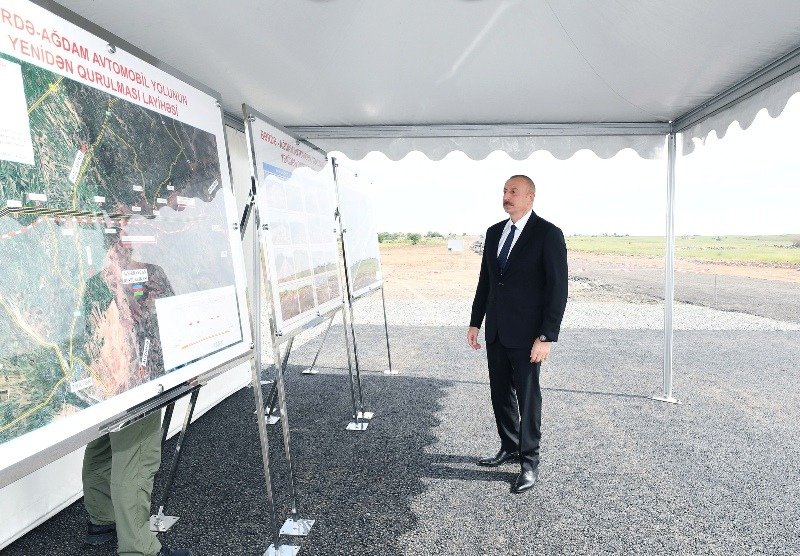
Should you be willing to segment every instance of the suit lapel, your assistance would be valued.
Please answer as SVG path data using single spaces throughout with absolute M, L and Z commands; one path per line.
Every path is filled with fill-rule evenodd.
M 488 232 L 484 249 L 487 255 L 493 263 L 489 265 L 495 275 L 499 275 L 499 269 L 497 259 L 497 254 L 499 246 L 499 241 L 502 235 L 505 224 L 497 227 L 496 233 L 493 233 L 490 238 Z
M 519 238 L 512 248 L 507 261 L 504 275 L 508 273 L 519 253 L 524 250 L 525 246 L 533 235 L 541 220 L 536 216 L 535 212 L 532 212 L 526 225 L 523 229 Z

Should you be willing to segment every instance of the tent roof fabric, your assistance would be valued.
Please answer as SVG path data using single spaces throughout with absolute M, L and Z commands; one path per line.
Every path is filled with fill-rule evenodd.
M 318 135 L 325 145 L 346 137 L 347 133 L 326 133 L 331 127 L 350 130 L 350 143 L 358 153 L 374 145 L 396 144 L 394 155 L 420 144 L 428 154 L 459 146 L 459 136 L 484 145 L 476 151 L 509 146 L 508 124 L 654 124 L 674 121 L 800 45 L 800 1 L 704 0 L 597 2 L 593 0 L 396 0 L 278 1 L 228 0 L 223 4 L 209 0 L 111 2 L 61 0 L 65 6 L 221 93 L 226 111 L 237 115 L 244 101 L 287 127 Z M 419 141 L 373 133 L 371 137 L 358 137 L 359 131 L 375 126 L 402 126 L 412 135 L 415 127 L 467 125 L 463 133 L 447 136 L 437 143 L 432 134 Z M 630 145 L 645 156 L 656 143 L 636 134 L 627 135 Z M 469 134 L 469 125 L 500 130 L 504 139 Z M 575 147 L 597 149 L 603 132 L 573 142 Z M 613 133 L 601 155 L 625 142 Z M 528 145 L 511 152 L 527 152 L 531 135 L 520 134 L 520 142 Z M 539 133 L 538 146 L 559 142 Z

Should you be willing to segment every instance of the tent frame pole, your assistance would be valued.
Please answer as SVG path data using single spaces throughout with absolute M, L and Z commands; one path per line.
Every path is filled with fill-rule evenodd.
M 676 151 L 676 135 L 673 129 L 667 137 L 667 184 L 666 217 L 665 274 L 664 299 L 664 347 L 663 370 L 663 395 L 653 397 L 655 400 L 673 404 L 681 403 L 673 396 L 673 325 L 674 303 L 674 269 L 675 247 L 674 212 Z

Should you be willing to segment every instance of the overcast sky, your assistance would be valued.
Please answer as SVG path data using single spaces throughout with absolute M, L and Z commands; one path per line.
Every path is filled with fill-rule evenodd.
M 376 151 L 359 161 L 350 161 L 337 152 L 333 156 L 373 182 L 378 230 L 482 234 L 488 226 L 506 217 L 501 206 L 502 185 L 508 176 L 519 173 L 530 175 L 538 186 L 533 210 L 560 226 L 566 234 L 600 234 L 663 235 L 665 230 L 666 159 L 645 160 L 629 149 L 606 161 L 585 150 L 562 162 L 542 150 L 519 162 L 498 151 L 478 162 L 457 151 L 437 162 L 415 151 L 396 163 Z M 735 122 L 721 141 L 714 134 L 691 154 L 678 159 L 676 199 L 676 233 L 680 235 L 757 234 L 800 233 L 800 157 L 797 138 L 800 126 L 800 95 L 793 96 L 780 118 L 773 120 L 763 109 L 749 129 L 743 132 Z

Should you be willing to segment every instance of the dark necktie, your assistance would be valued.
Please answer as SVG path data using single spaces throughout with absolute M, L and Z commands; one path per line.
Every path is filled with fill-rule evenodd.
M 504 243 L 498 256 L 498 262 L 501 275 L 504 271 L 507 263 L 508 257 L 514 237 L 516 229 L 516 226 L 512 224 L 510 231 Z

